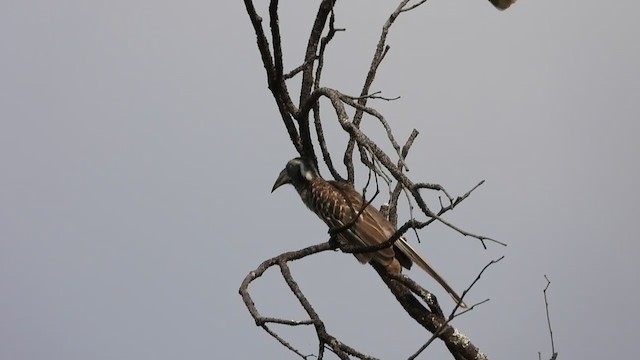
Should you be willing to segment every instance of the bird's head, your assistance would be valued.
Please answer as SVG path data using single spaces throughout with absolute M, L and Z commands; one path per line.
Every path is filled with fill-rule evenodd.
M 285 168 L 281 171 L 272 188 L 272 192 L 281 186 L 287 184 L 292 184 L 297 189 L 305 183 L 315 178 L 319 177 L 319 173 L 310 160 L 298 157 L 291 160 L 286 164 Z

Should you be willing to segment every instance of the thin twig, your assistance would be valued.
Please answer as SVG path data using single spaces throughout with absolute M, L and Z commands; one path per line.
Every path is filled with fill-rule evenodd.
M 491 261 L 486 265 L 482 269 L 474 280 L 465 290 L 462 295 L 460 300 L 451 312 L 447 319 L 433 334 L 428 341 L 419 348 L 413 355 L 409 357 L 409 360 L 415 359 L 418 355 L 424 351 L 438 336 L 440 332 L 447 325 L 454 319 L 471 311 L 476 307 L 489 301 L 489 299 L 485 299 L 458 313 L 456 313 L 459 308 L 461 302 L 467 294 L 479 280 L 484 272 L 492 265 L 502 260 L 505 256 L 501 256 L 500 258 Z
M 392 225 L 397 226 L 397 205 L 400 193 L 404 189 L 401 182 L 397 182 L 395 187 L 390 195 L 389 206 L 389 220 L 394 224 Z M 419 133 L 416 129 L 413 129 L 411 133 L 404 146 L 402 147 L 401 154 L 402 161 L 398 160 L 397 166 L 399 167 L 401 172 L 408 169 L 401 167 L 401 164 L 406 164 L 405 160 L 408 155 L 410 149 L 413 144 Z M 410 202 L 409 206 L 412 207 L 413 206 Z
M 308 103 L 314 82 L 313 62 L 308 61 L 316 56 L 319 44 L 324 28 L 329 16 L 332 11 L 335 4 L 335 0 L 321 0 L 315 20 L 310 34 L 305 53 L 305 63 L 310 63 L 302 72 L 301 88 L 300 93 L 300 108 L 304 104 Z M 310 132 L 308 110 L 296 113 L 295 117 L 298 122 L 300 135 L 300 139 L 302 150 L 302 156 L 312 160 L 315 165 L 317 165 L 317 158 L 314 150 Z
M 387 38 L 390 28 L 401 13 L 410 0 L 402 0 L 389 17 L 383 26 L 365 81 L 361 91 L 360 95 L 364 96 L 369 93 L 379 67 L 388 52 L 390 48 L 386 43 Z M 354 150 L 355 140 L 352 136 L 349 141 L 344 157 L 345 163 L 352 158 L 352 154 Z M 358 128 L 364 114 L 364 110 L 357 109 L 353 119 L 353 127 Z M 366 106 L 367 98 L 358 99 L 358 103 L 363 106 Z M 348 180 L 353 181 L 353 173 L 352 172 L 348 173 Z
M 422 0 L 417 3 L 401 10 L 401 12 L 407 12 L 412 10 L 418 7 L 426 2 L 428 0 Z
M 378 99 L 388 101 L 393 101 L 397 100 L 401 98 L 402 97 L 398 96 L 391 98 L 380 96 L 381 92 L 382 91 L 376 91 L 376 92 L 358 97 L 348 96 L 347 97 L 353 100 L 358 100 L 367 98 L 368 99 Z
M 314 62 L 317 58 L 318 57 L 314 57 L 310 59 L 309 59 L 299 66 L 288 72 L 283 75 L 284 79 L 287 80 L 293 78 L 308 66 Z
M 283 338 L 276 333 L 267 326 L 262 324 L 261 328 L 266 331 L 269 335 L 276 339 L 279 343 L 289 350 L 293 352 L 300 357 L 304 359 L 308 359 L 308 355 L 303 355 L 300 351 L 295 348 L 288 342 Z
M 474 280 L 463 292 L 461 296 L 461 300 L 463 300 L 466 295 L 480 279 L 483 273 L 492 265 L 497 263 L 503 259 L 504 259 L 504 255 L 499 258 L 495 260 L 490 261 L 487 265 L 485 265 Z M 455 308 L 451 311 L 450 317 L 453 317 L 455 313 L 460 306 L 460 304 L 457 304 Z
M 313 106 L 313 112 L 314 122 L 318 143 L 319 143 L 323 159 L 334 179 L 340 181 L 344 181 L 344 179 L 335 168 L 329 151 L 326 142 L 322 125 L 319 102 L 316 101 Z M 318 60 L 314 82 L 314 90 L 320 87 L 320 81 L 324 64 L 324 55 L 328 45 L 333 38 L 336 32 L 345 30 L 335 28 L 335 13 L 332 8 L 330 15 L 329 24 L 329 29 L 327 35 L 322 38 L 320 42 L 319 55 L 316 57 Z
M 544 277 L 547 282 L 547 283 L 543 291 L 544 298 L 545 304 L 546 315 L 548 326 L 550 336 L 552 355 L 551 360 L 552 360 L 556 359 L 558 354 L 557 354 L 555 350 L 553 332 L 551 326 L 549 311 L 549 305 L 547 299 L 547 291 L 551 283 L 547 275 L 544 275 Z

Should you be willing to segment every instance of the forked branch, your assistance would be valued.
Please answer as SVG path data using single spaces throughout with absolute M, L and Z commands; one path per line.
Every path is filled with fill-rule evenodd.
M 410 229 L 416 232 L 436 220 L 461 234 L 475 238 L 486 248 L 486 241 L 504 244 L 482 235 L 476 235 L 451 223 L 442 216 L 461 204 L 483 181 L 461 196 L 454 197 L 441 185 L 412 181 L 407 175 L 408 167 L 406 159 L 418 134 L 417 130 L 413 131 L 402 147 L 396 139 L 388 119 L 367 103 L 377 101 L 389 101 L 393 99 L 380 96 L 378 92 L 370 92 L 381 63 L 391 47 L 386 43 L 389 31 L 399 16 L 424 4 L 427 0 L 402 0 L 384 24 L 372 60 L 359 96 L 348 96 L 335 89 L 321 86 L 326 52 L 336 34 L 344 29 L 336 27 L 335 0 L 321 0 L 308 39 L 302 64 L 285 72 L 279 15 L 279 0 L 270 0 L 268 10 L 269 30 L 265 31 L 260 17 L 252 0 L 243 0 L 256 36 L 257 44 L 267 77 L 267 82 L 293 146 L 300 155 L 318 164 L 310 122 L 313 115 L 313 129 L 316 133 L 315 142 L 320 149 L 323 162 L 336 180 L 355 183 L 355 167 L 353 156 L 357 148 L 361 161 L 376 179 L 376 196 L 379 192 L 378 178 L 383 179 L 389 189 L 389 204 L 383 209 L 393 224 L 397 224 L 397 212 L 400 193 L 404 193 L 409 204 L 410 218 L 386 242 L 374 246 L 358 247 L 340 244 L 332 240 L 296 251 L 281 254 L 265 261 L 246 276 L 240 287 L 240 294 L 256 323 L 291 352 L 304 359 L 315 357 L 322 359 L 327 349 L 341 359 L 357 358 L 368 359 L 374 358 L 345 344 L 327 332 L 325 325 L 296 282 L 288 263 L 317 253 L 338 248 L 347 253 L 359 253 L 376 251 L 390 246 Z M 455 359 L 481 359 L 486 358 L 472 342 L 451 325 L 457 306 L 447 319 L 435 296 L 406 276 L 390 274 L 379 264 L 372 265 L 405 311 L 419 324 L 434 335 L 424 348 L 437 337 L 443 341 Z M 283 279 L 309 318 L 300 320 L 283 319 L 261 316 L 249 292 L 249 285 L 264 274 L 265 270 L 278 266 Z M 330 118 L 335 118 L 349 138 L 343 158 L 346 174 L 345 179 L 336 168 L 326 142 L 322 118 L 320 102 L 323 98 L 331 103 Z M 317 354 L 306 355 L 274 331 L 273 326 L 313 326 L 318 340 Z M 379 145 L 359 128 L 365 116 L 374 120 L 383 128 L 394 151 L 392 155 L 385 153 Z M 423 197 L 421 191 L 435 191 L 446 199 L 438 211 L 432 211 Z M 297 106 L 291 98 L 288 83 L 300 78 L 300 97 Z M 414 203 L 419 211 L 420 221 L 413 216 Z M 354 110 L 353 118 L 348 115 L 347 107 Z M 345 229 L 333 229 L 334 233 Z M 466 295 L 473 284 L 462 295 Z

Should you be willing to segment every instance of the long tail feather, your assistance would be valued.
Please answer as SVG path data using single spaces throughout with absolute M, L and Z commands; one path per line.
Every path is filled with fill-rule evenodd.
M 458 294 L 453 290 L 440 274 L 435 271 L 427 262 L 424 258 L 417 253 L 402 237 L 394 243 L 397 247 L 399 249 L 416 264 L 427 273 L 442 286 L 455 301 L 460 304 L 460 307 L 467 308 L 467 306 L 462 300 Z

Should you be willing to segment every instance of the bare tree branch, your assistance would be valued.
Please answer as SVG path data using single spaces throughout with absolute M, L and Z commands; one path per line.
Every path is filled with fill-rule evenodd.
M 329 230 L 330 241 L 298 250 L 284 253 L 263 262 L 242 281 L 239 291 L 249 312 L 259 326 L 291 352 L 304 359 L 315 357 L 323 359 L 326 349 L 341 359 L 375 359 L 345 344 L 327 332 L 326 326 L 295 280 L 288 263 L 323 251 L 339 249 L 346 253 L 363 253 L 377 251 L 391 246 L 410 229 L 416 232 L 437 220 L 460 234 L 478 239 L 486 249 L 486 240 L 505 245 L 486 236 L 473 234 L 445 220 L 442 216 L 468 198 L 483 182 L 478 184 L 462 196 L 453 197 L 442 185 L 412 181 L 406 174 L 409 170 L 405 160 L 419 132 L 414 129 L 403 146 L 396 141 L 391 125 L 379 111 L 367 104 L 369 98 L 390 101 L 396 99 L 379 96 L 380 92 L 369 92 L 382 62 L 390 48 L 386 43 L 389 30 L 399 16 L 424 4 L 427 0 L 419 0 L 410 5 L 411 0 L 402 0 L 384 24 L 359 97 L 348 96 L 335 89 L 322 86 L 325 55 L 336 33 L 345 29 L 336 28 L 335 0 L 321 0 L 309 36 L 302 64 L 289 72 L 284 73 L 283 52 L 279 14 L 279 0 L 270 0 L 268 9 L 270 36 L 268 40 L 252 0 L 244 0 L 245 6 L 255 32 L 259 51 L 267 76 L 267 82 L 293 145 L 298 153 L 318 165 L 311 133 L 309 117 L 312 113 L 317 142 L 324 161 L 334 179 L 354 184 L 355 174 L 353 155 L 357 146 L 361 162 L 369 169 L 369 178 L 363 190 L 363 210 L 380 194 L 379 179 L 383 180 L 389 189 L 389 204 L 383 210 L 394 225 L 398 222 L 398 202 L 401 192 L 406 195 L 411 217 L 385 242 L 372 246 L 355 246 L 337 243 L 335 235 L 356 223 L 361 212 L 350 222 L 341 227 Z M 375 262 L 371 264 L 405 311 L 419 324 L 434 335 L 424 347 L 437 338 L 443 341 L 455 359 L 482 359 L 486 358 L 471 341 L 451 325 L 452 319 L 468 311 L 456 313 L 458 306 L 447 319 L 435 296 L 405 275 L 388 273 L 384 267 Z M 261 316 L 251 297 L 248 286 L 272 266 L 278 266 L 282 277 L 309 319 L 295 320 Z M 335 168 L 327 144 L 320 111 L 320 102 L 323 98 L 328 100 L 341 128 L 350 136 L 343 159 L 346 170 L 346 181 Z M 270 326 L 313 326 L 318 340 L 317 355 L 305 355 L 273 330 Z M 384 130 L 395 153 L 391 157 L 359 128 L 364 115 L 373 116 Z M 420 191 L 434 191 L 448 199 L 437 212 L 430 210 Z M 300 97 L 298 107 L 292 102 L 287 83 L 295 78 L 300 80 Z M 372 177 L 375 181 L 375 194 L 365 202 L 367 188 L 372 185 Z M 427 218 L 420 221 L 413 216 L 414 203 L 421 210 L 416 215 Z M 480 277 L 488 264 L 462 295 L 463 298 Z M 346 106 L 356 110 L 352 119 L 348 116 Z
M 313 62 L 308 61 L 316 57 L 319 42 L 328 17 L 332 10 L 335 4 L 335 0 L 322 0 L 318 9 L 317 15 L 310 34 L 305 55 L 305 62 L 310 64 L 303 70 L 303 75 L 300 94 L 300 105 L 306 103 L 312 88 L 314 82 L 313 75 Z M 308 111 L 297 114 L 296 118 L 299 124 L 300 134 L 302 146 L 302 151 L 301 155 L 312 160 L 317 167 L 317 160 L 313 146 L 310 133 Z
M 257 43 L 267 75 L 267 82 L 276 102 L 279 111 L 288 133 L 291 141 L 298 153 L 302 153 L 302 145 L 300 141 L 300 137 L 293 121 L 293 119 L 285 104 L 281 100 L 281 95 L 276 91 L 280 88 L 275 87 L 276 77 L 276 72 L 273 60 L 269 47 L 269 43 L 264 33 L 262 26 L 262 19 L 257 13 L 252 0 L 244 0 L 245 6 L 257 37 Z
M 326 144 L 320 116 L 320 109 L 319 102 L 315 102 L 313 106 L 314 123 L 318 141 L 324 161 L 335 180 L 344 181 L 344 178 L 339 174 L 335 168 Z M 336 32 L 345 30 L 343 29 L 335 29 L 335 15 L 332 10 L 329 22 L 329 29 L 327 35 L 321 39 L 321 41 L 318 59 L 318 64 L 314 84 L 314 90 L 320 87 L 320 80 L 324 63 L 324 56 L 327 46 L 334 36 Z
M 366 106 L 367 100 L 366 95 L 369 93 L 379 67 L 390 48 L 386 43 L 386 41 L 390 28 L 398 17 L 403 11 L 410 0 L 402 0 L 387 20 L 383 26 L 375 52 L 360 95 L 362 97 L 357 101 L 360 106 Z M 353 138 L 349 141 L 344 157 L 345 164 L 348 168 L 348 181 L 354 182 L 354 174 L 353 170 L 352 159 L 355 142 Z M 358 108 L 354 116 L 353 123 L 355 127 L 359 127 L 364 111 Z M 425 2 L 421 1 L 414 6 L 405 10 L 409 11 Z
M 543 291 L 544 298 L 545 302 L 545 306 L 547 322 L 550 336 L 551 348 L 552 355 L 550 359 L 553 360 L 557 359 L 558 354 L 555 350 L 553 332 L 551 326 L 550 318 L 549 313 L 549 305 L 547 299 L 547 291 L 551 283 L 546 274 L 544 277 L 547 282 L 547 283 Z

